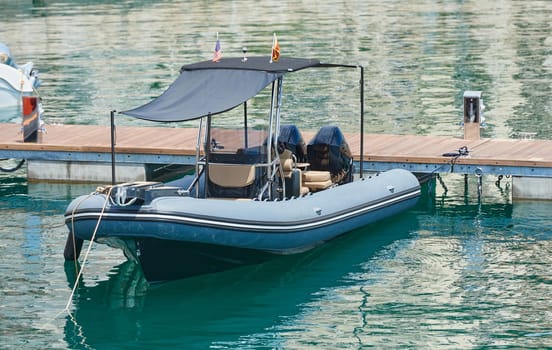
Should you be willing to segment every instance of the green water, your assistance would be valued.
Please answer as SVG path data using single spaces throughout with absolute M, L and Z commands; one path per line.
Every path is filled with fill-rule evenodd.
M 483 193 L 478 197 L 473 177 L 466 188 L 462 176 L 444 176 L 448 192 L 438 183 L 427 189 L 416 208 L 391 219 L 362 229 L 310 252 L 228 272 L 148 287 L 139 271 L 117 251 L 101 245 L 92 246 L 83 278 L 69 307 L 65 310 L 75 279 L 75 266 L 64 262 L 62 253 L 67 233 L 62 215 L 71 198 L 94 190 L 96 185 L 28 184 L 24 169 L 8 174 L 0 173 L 0 207 L 3 223 L 0 227 L 0 348 L 14 349 L 265 349 L 410 348 L 423 349 L 552 348 L 552 232 L 552 202 L 511 201 L 511 180 L 506 178 L 497 186 L 491 176 L 484 176 Z M 160 94 L 175 79 L 180 65 L 211 57 L 218 31 L 225 56 L 241 55 L 241 48 L 247 45 L 250 55 L 269 54 L 273 31 L 277 33 L 283 55 L 315 57 L 327 62 L 361 64 L 366 67 L 366 128 L 367 132 L 460 136 L 461 97 L 464 90 L 483 90 L 488 127 L 481 132 L 487 137 L 514 138 L 524 132 L 535 132 L 535 138 L 552 139 L 552 3 L 548 1 L 299 1 L 156 1 L 12 1 L 0 0 L 0 41 L 9 45 L 19 64 L 32 60 L 41 73 L 46 124 L 65 123 L 108 124 L 109 111 L 135 107 Z M 357 73 L 332 72 L 305 77 L 289 75 L 284 88 L 284 117 L 309 129 L 328 116 L 344 129 L 355 132 Z M 136 125 L 146 123 L 119 117 L 118 124 Z M 327 91 L 340 95 L 338 102 L 322 98 Z M 0 120 L 18 121 L 18 117 L 2 114 Z
M 62 225 L 61 211 L 75 194 L 92 190 L 84 186 L 26 184 L 23 179 L 3 179 L 0 188 L 3 200 L 0 206 L 6 223 L 0 228 L 0 302 L 0 343 L 7 348 L 85 348 L 104 349 L 145 348 L 286 349 L 355 348 L 544 348 L 552 345 L 552 311 L 550 307 L 552 247 L 552 202 L 511 202 L 508 198 L 508 182 L 484 184 L 485 190 L 479 200 L 473 182 L 464 190 L 462 177 L 448 176 L 445 181 L 449 190 L 445 196 L 441 186 L 436 184 L 432 194 L 426 186 L 420 203 L 412 210 L 386 221 L 370 226 L 302 255 L 284 257 L 260 265 L 154 286 L 147 285 L 139 269 L 125 260 L 121 252 L 99 245 L 92 246 L 82 282 L 68 310 L 64 312 L 75 278 L 75 266 L 71 263 L 64 264 L 62 253 L 67 231 Z
M 552 37 L 550 25 L 552 6 L 549 1 L 374 1 L 211 1 L 129 1 L 113 4 L 109 1 L 33 1 L 2 1 L 0 7 L 3 18 L 0 39 L 10 47 L 19 63 L 32 60 L 40 71 L 44 82 L 41 90 L 47 123 L 76 123 L 109 124 L 109 110 L 122 111 L 142 104 L 159 95 L 176 77 L 182 64 L 211 58 L 218 31 L 224 56 L 241 56 L 244 45 L 250 55 L 266 55 L 270 53 L 273 33 L 277 33 L 282 55 L 314 57 L 326 62 L 364 65 L 366 72 L 366 132 L 461 136 L 462 95 L 465 90 L 481 90 L 485 101 L 487 126 L 483 131 L 483 136 L 504 138 L 515 137 L 524 132 L 536 133 L 535 138 L 552 138 Z M 335 93 L 357 88 L 358 73 L 331 70 L 315 76 L 288 75 L 282 114 L 292 121 L 301 120 L 303 127 L 315 127 L 320 120 L 329 118 L 349 130 L 357 128 L 358 112 L 357 93 L 339 95 L 342 102 L 328 101 L 323 98 L 327 91 Z M 120 117 L 118 124 L 136 124 L 141 122 Z

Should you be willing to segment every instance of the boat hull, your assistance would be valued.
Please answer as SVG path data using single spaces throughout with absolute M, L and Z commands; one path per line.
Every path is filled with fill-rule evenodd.
M 22 96 L 33 96 L 33 92 L 22 92 L 18 90 L 13 89 L 10 85 L 0 78 L 0 108 L 12 108 L 21 107 L 22 103 Z
M 274 257 L 276 255 L 266 252 L 252 249 L 240 248 L 219 245 L 167 240 L 152 238 L 140 238 L 135 241 L 140 254 L 138 258 L 145 278 L 150 282 L 159 282 L 184 278 L 223 271 L 246 265 L 261 263 Z
M 127 256 L 132 255 L 140 262 L 148 280 L 155 281 L 179 278 L 197 274 L 218 271 L 245 264 L 256 263 L 277 255 L 301 253 L 345 233 L 406 210 L 416 203 L 420 194 L 419 184 L 415 176 L 405 170 L 394 170 L 362 180 L 339 186 L 303 197 L 281 201 L 239 201 L 170 196 L 159 197 L 144 205 L 120 207 L 109 203 L 104 194 L 78 198 L 66 210 L 66 223 L 77 239 L 86 240 L 108 238 L 116 238 L 123 242 L 134 242 L 127 246 Z

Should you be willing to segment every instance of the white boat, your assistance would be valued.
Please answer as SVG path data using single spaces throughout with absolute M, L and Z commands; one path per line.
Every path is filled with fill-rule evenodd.
M 22 96 L 38 96 L 37 89 L 41 83 L 38 76 L 38 71 L 34 69 L 33 63 L 29 62 L 23 65 L 17 65 L 14 60 L 8 47 L 0 42 L 0 108 L 14 108 L 22 105 Z

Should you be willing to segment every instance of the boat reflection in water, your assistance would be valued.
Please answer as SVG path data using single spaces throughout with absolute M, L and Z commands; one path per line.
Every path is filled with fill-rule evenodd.
M 416 214 L 411 211 L 352 232 L 320 247 L 301 254 L 285 256 L 260 264 L 247 266 L 214 274 L 210 274 L 151 286 L 145 279 L 138 264 L 127 261 L 115 267 L 107 280 L 96 282 L 81 281 L 74 298 L 72 314 L 66 317 L 65 339 L 71 348 L 101 348 L 105 346 L 125 348 L 148 347 L 144 344 L 162 344 L 166 347 L 207 348 L 211 345 L 215 334 L 218 342 L 237 341 L 240 337 L 257 332 L 261 332 L 278 323 L 281 316 L 294 314 L 316 293 L 322 289 L 341 284 L 344 276 L 359 269 L 383 248 L 399 240 L 408 239 L 417 231 Z M 69 284 L 73 286 L 76 271 L 73 262 L 66 262 L 65 267 Z

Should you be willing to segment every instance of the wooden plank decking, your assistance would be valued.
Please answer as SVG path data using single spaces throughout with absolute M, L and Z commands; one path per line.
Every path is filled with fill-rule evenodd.
M 42 140 L 38 143 L 22 143 L 22 137 L 19 133 L 20 126 L 16 124 L 0 124 L 0 151 L 15 150 L 33 151 L 37 152 L 46 151 L 52 151 L 102 153 L 107 153 L 111 152 L 110 131 L 109 126 L 87 125 L 51 125 L 46 127 L 46 133 L 41 134 Z M 194 154 L 197 135 L 196 129 L 186 129 L 151 127 L 117 127 L 117 152 L 135 154 L 155 154 L 190 155 Z
M 376 134 L 366 134 L 364 150 L 365 169 L 377 168 L 377 164 L 389 164 L 386 166 L 402 166 L 418 172 L 435 172 L 439 167 L 448 172 L 442 165 L 451 164 L 451 157 L 443 157 L 444 153 L 458 151 L 459 147 L 467 146 L 470 155 L 454 158 L 454 165 L 462 171 L 461 166 L 478 167 L 487 167 L 486 172 L 535 176 L 552 177 L 552 141 L 544 140 L 500 140 L 492 139 L 466 140 L 454 137 Z M 67 157 L 74 161 L 80 159 L 78 155 L 97 154 L 97 161 L 105 161 L 110 151 L 110 130 L 108 126 L 85 125 L 49 125 L 40 143 L 23 143 L 19 124 L 0 124 L 0 158 L 22 158 L 44 160 L 62 160 Z M 118 126 L 116 153 L 126 155 L 128 162 L 132 162 L 132 155 L 151 156 L 194 156 L 197 134 L 196 129 L 189 128 L 139 127 L 126 127 Z M 360 144 L 358 134 L 344 133 L 356 160 L 360 159 Z M 313 136 L 314 132 L 302 132 L 306 143 Z M 161 164 L 166 160 L 150 160 Z

